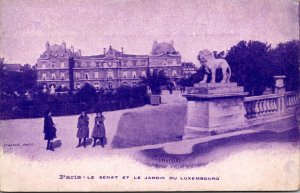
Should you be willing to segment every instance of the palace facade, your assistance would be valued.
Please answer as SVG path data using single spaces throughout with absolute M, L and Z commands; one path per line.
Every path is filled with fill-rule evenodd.
M 188 78 L 192 76 L 192 74 L 195 74 L 196 73 L 198 69 L 195 65 L 194 63 L 190 62 L 182 62 L 182 66 L 183 74 L 184 78 Z
M 103 53 L 98 55 L 86 56 L 81 56 L 81 50 L 75 51 L 72 45 L 70 49 L 66 48 L 66 43 L 64 42 L 60 45 L 55 44 L 51 46 L 48 41 L 46 44 L 46 49 L 43 54 L 41 54 L 37 62 L 38 83 L 50 87 L 53 85 L 56 89 L 60 86 L 69 88 L 71 83 L 76 90 L 83 86 L 86 82 L 92 85 L 97 89 L 104 88 L 114 89 L 122 85 L 126 85 L 135 86 L 140 80 L 140 78 L 145 76 L 148 69 L 151 71 L 156 70 L 164 70 L 167 76 L 174 82 L 182 76 L 181 56 L 179 52 L 175 50 L 173 42 L 169 43 L 158 43 L 155 41 L 150 55 L 142 55 L 126 54 L 122 47 L 120 52 L 110 46 L 107 50 L 104 48 Z

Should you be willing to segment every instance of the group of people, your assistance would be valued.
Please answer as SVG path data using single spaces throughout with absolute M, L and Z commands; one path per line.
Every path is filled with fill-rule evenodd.
M 92 148 L 96 146 L 98 140 L 100 140 L 100 144 L 103 148 L 105 146 L 107 142 L 105 129 L 104 122 L 105 119 L 102 113 L 103 112 L 97 112 L 96 115 L 94 123 L 93 131 L 92 132 L 92 136 L 94 140 Z M 89 118 L 86 112 L 87 111 L 82 111 L 81 114 L 78 119 L 77 126 L 77 135 L 76 135 L 79 141 L 78 142 L 77 148 L 81 147 L 83 141 L 83 147 L 86 148 L 87 142 L 87 138 L 89 138 Z M 52 115 L 50 110 L 45 111 L 44 124 L 44 139 L 47 140 L 47 145 L 46 150 L 49 150 L 54 151 L 53 143 L 53 139 L 57 137 L 56 134 L 57 129 L 56 128 L 54 123 L 52 119 Z

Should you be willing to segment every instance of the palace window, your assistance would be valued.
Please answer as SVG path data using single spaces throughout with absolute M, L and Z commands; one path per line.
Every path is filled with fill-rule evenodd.
M 56 78 L 55 74 L 53 73 L 52 72 L 51 79 L 53 80 L 57 79 Z
M 132 71 L 132 77 L 135 78 L 137 77 L 136 72 L 137 71 Z
M 166 73 L 167 73 L 168 76 L 172 76 L 172 70 L 169 68 Z
M 88 80 L 89 78 L 89 77 L 88 73 L 85 73 L 85 79 Z
M 99 72 L 94 72 L 95 78 L 99 78 Z
M 172 74 L 174 75 L 172 76 L 177 76 L 177 74 L 176 70 L 173 70 Z
M 55 68 L 55 66 L 53 62 L 51 65 L 52 68 Z
M 100 67 L 99 62 L 96 62 L 96 67 Z
M 61 80 L 65 80 L 65 73 L 61 73 Z
M 114 77 L 113 71 L 108 71 L 108 76 L 107 74 L 108 79 L 113 79 Z
M 46 73 L 43 73 L 42 75 L 42 79 L 45 80 L 46 80 Z
M 146 77 L 146 71 L 142 71 L 142 77 Z
M 64 62 L 61 62 L 61 68 L 64 68 L 65 66 Z
M 127 77 L 127 71 L 123 71 L 123 78 L 126 79 Z
M 81 62 L 77 62 L 77 67 L 81 67 Z
M 90 62 L 86 62 L 88 68 L 89 66 L 90 68 Z
M 80 79 L 80 73 L 76 72 L 75 75 L 76 79 Z

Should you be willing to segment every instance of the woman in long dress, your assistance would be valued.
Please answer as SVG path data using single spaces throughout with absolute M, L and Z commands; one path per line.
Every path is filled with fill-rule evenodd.
M 102 112 L 98 112 L 100 113 L 96 113 L 95 122 L 95 123 L 92 133 L 92 137 L 94 138 L 94 142 L 93 147 L 97 146 L 96 145 L 97 139 L 100 139 L 101 143 L 101 146 L 104 147 L 106 139 L 106 135 L 104 123 L 105 118 L 104 117 L 102 114 Z
M 51 111 L 49 110 L 48 109 L 45 113 L 44 120 L 44 139 L 47 140 L 47 145 L 46 150 L 49 150 L 54 151 L 52 139 L 56 138 L 56 130 L 55 125 L 52 119 L 51 115 Z
M 78 119 L 77 128 L 78 128 L 77 133 L 77 138 L 79 138 L 79 142 L 77 146 L 78 147 L 82 146 L 81 145 L 81 142 L 83 138 L 83 144 L 85 149 L 86 147 L 86 138 L 90 137 L 89 136 L 89 117 L 88 117 L 86 112 L 84 111 L 82 111 L 82 112 Z

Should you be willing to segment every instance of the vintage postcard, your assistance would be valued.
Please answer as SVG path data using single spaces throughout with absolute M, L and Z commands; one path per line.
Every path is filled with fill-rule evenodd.
M 300 122 L 299 59 L 299 0 L 117 0 L 52 0 L 0 0 L 0 191 L 155 191 L 299 191 L 300 177 L 299 126 Z

